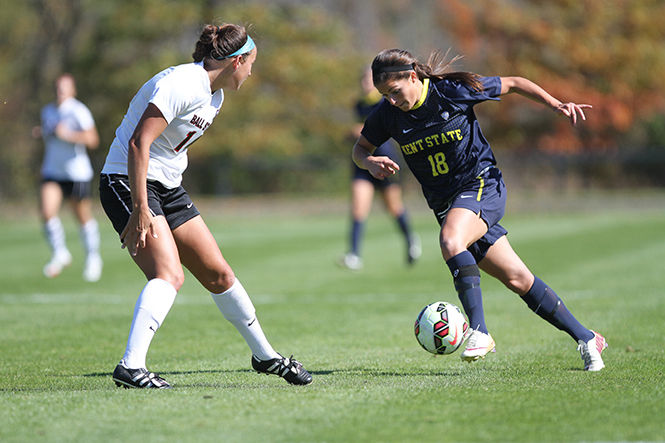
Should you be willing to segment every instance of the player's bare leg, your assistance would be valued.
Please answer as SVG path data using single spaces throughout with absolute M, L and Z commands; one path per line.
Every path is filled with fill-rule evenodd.
M 152 339 L 163 323 L 175 299 L 177 293 L 184 281 L 184 273 L 181 266 L 177 249 L 168 224 L 163 216 L 153 217 L 153 232 L 156 236 L 148 235 L 145 247 L 138 249 L 136 255 L 132 257 L 148 280 L 137 300 L 135 307 L 126 349 L 122 359 L 114 370 L 113 379 L 118 386 L 141 388 L 154 388 L 163 389 L 172 387 L 164 379 L 146 369 L 146 357 Z
M 407 212 L 403 202 L 401 185 L 395 184 L 391 184 L 382 189 L 381 195 L 387 210 L 393 217 L 396 221 L 406 241 L 406 259 L 408 264 L 414 264 L 418 258 L 422 255 L 422 249 L 420 239 L 416 233 L 412 231 L 410 223 L 408 219 Z
M 100 238 L 98 225 L 92 214 L 91 200 L 87 198 L 82 199 L 73 199 L 71 202 L 72 208 L 78 220 L 80 228 L 79 231 L 80 237 L 86 253 L 86 257 L 83 274 L 84 280 L 92 282 L 98 281 L 101 277 L 103 263 L 99 252 Z
M 284 378 L 288 382 L 294 384 L 309 384 L 313 378 L 295 359 L 283 357 L 274 350 L 265 336 L 256 315 L 254 306 L 246 291 L 224 258 L 214 238 L 201 217 L 197 216 L 177 228 L 173 231 L 182 262 L 211 294 L 214 301 L 225 318 L 234 325 L 250 347 L 252 354 L 252 365 L 257 372 L 272 373 Z
M 63 198 L 62 191 L 58 183 L 51 181 L 45 181 L 40 188 L 40 212 L 44 225 L 44 232 L 52 253 L 49 262 L 44 266 L 43 271 L 44 275 L 49 278 L 53 278 L 59 275 L 66 266 L 70 265 L 72 261 L 72 257 L 66 245 L 66 238 L 64 228 L 58 214 L 62 204 Z

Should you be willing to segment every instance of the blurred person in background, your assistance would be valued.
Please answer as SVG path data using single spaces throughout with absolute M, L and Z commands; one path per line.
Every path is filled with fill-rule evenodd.
M 406 250 L 406 262 L 410 265 L 414 264 L 421 254 L 420 238 L 412 229 L 402 197 L 402 189 L 397 175 L 380 180 L 372 176 L 367 170 L 359 168 L 356 164 L 352 162 L 351 201 L 351 228 L 349 234 L 349 248 L 347 253 L 339 259 L 339 265 L 351 270 L 360 270 L 363 266 L 363 261 L 361 257 L 361 244 L 367 219 L 371 210 L 375 189 L 379 191 L 383 200 L 386 209 L 395 220 L 404 239 Z M 364 71 L 361 81 L 361 95 L 355 103 L 355 112 L 359 122 L 352 129 L 352 136 L 354 141 L 359 137 L 364 121 L 379 104 L 382 100 L 382 96 L 373 85 L 371 68 Z M 388 140 L 377 148 L 375 155 L 387 156 L 398 164 L 399 155 L 394 140 Z
M 205 132 L 221 109 L 226 90 L 238 90 L 250 75 L 257 55 L 256 45 L 243 26 L 225 24 L 221 26 L 205 25 L 192 55 L 195 62 L 170 67 L 155 75 L 143 85 L 133 98 L 112 142 L 100 179 L 100 196 L 104 210 L 120 236 L 120 240 L 148 281 L 138 297 L 124 355 L 111 375 L 116 385 L 128 388 L 171 388 L 170 384 L 160 376 L 146 369 L 146 356 L 153 337 L 164 321 L 184 280 L 183 264 L 206 289 L 225 318 L 232 323 L 246 341 L 252 353 L 251 365 L 257 372 L 277 375 L 292 384 L 307 385 L 313 379 L 297 360 L 279 355 L 267 340 L 257 319 L 255 308 L 246 291 L 223 256 L 218 245 L 191 199 L 181 184 L 182 174 L 187 167 L 187 149 Z
M 473 108 L 477 104 L 510 93 L 517 93 L 547 106 L 576 124 L 579 119 L 585 120 L 583 109 L 592 106 L 559 101 L 538 85 L 522 77 L 485 77 L 469 72 L 449 72 L 448 68 L 457 58 L 447 62 L 444 54 L 434 51 L 425 65 L 406 50 L 388 49 L 379 53 L 372 62 L 373 83 L 385 98 L 379 108 L 369 116 L 353 149 L 353 159 L 358 166 L 369 170 L 374 177 L 381 179 L 395 175 L 400 166 L 388 157 L 376 155 L 376 148 L 392 137 L 399 143 L 406 162 L 422 186 L 423 192 L 440 225 L 440 249 L 452 275 L 455 288 L 469 320 L 466 347 L 461 356 L 464 361 L 475 361 L 495 350 L 495 343 L 486 326 L 480 284 L 480 268 L 499 280 L 522 299 L 532 311 L 557 328 L 566 332 L 576 341 L 586 371 L 598 371 L 605 367 L 601 355 L 607 344 L 603 336 L 585 327 L 574 317 L 554 290 L 531 272 L 512 248 L 506 236 L 507 232 L 499 223 L 505 212 L 506 188 L 492 151 L 481 130 Z
M 66 245 L 65 233 L 59 214 L 63 199 L 69 199 L 74 213 L 80 226 L 80 235 L 86 254 L 83 276 L 85 280 L 93 282 L 100 279 L 102 271 L 102 261 L 99 251 L 99 234 L 98 225 L 92 214 L 91 205 L 91 181 L 94 173 L 86 149 L 95 149 L 99 143 L 98 133 L 91 112 L 83 103 L 76 99 L 76 85 L 73 75 L 63 74 L 55 80 L 56 101 L 45 106 L 41 112 L 41 126 L 33 129 L 33 135 L 43 137 L 45 148 L 44 158 L 41 169 L 40 204 L 40 211 L 44 226 L 45 235 L 52 252 L 51 259 L 43 268 L 44 275 L 49 278 L 57 277 L 67 265 L 71 264 L 72 256 Z

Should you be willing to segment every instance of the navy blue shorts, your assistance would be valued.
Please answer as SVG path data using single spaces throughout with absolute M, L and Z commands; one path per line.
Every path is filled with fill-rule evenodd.
M 400 182 L 399 173 L 381 180 L 374 177 L 367 170 L 360 168 L 352 162 L 352 180 L 365 180 L 370 182 L 377 188 L 382 189 L 394 184 L 399 184 Z M 390 140 L 378 147 L 376 149 L 372 155 L 375 156 L 387 156 L 392 160 L 399 164 L 400 156 L 396 149 L 393 141 Z
M 378 179 L 371 175 L 369 171 L 364 169 L 360 168 L 354 163 L 353 165 L 352 180 L 364 180 L 369 182 L 373 184 L 375 188 L 379 189 L 383 189 L 391 185 L 395 185 L 400 183 L 398 175 L 389 176 L 383 179 Z
M 78 200 L 82 200 L 91 197 L 91 181 L 71 181 L 54 179 L 46 177 L 42 179 L 42 183 L 51 182 L 58 184 L 62 191 L 64 197 Z
M 184 223 L 200 214 L 187 193 L 182 186 L 172 189 L 167 188 L 157 181 L 147 181 L 148 204 L 153 216 L 161 215 L 165 217 L 170 229 L 173 230 Z M 120 234 L 124 229 L 129 219 L 132 209 L 131 193 L 129 183 L 128 176 L 119 174 L 102 174 L 100 178 L 100 199 L 105 212 L 112 223 L 115 230 Z
M 506 197 L 506 188 L 499 168 L 491 167 L 465 186 L 445 207 L 437 208 L 434 213 L 441 226 L 450 208 L 463 208 L 468 209 L 479 215 L 488 227 L 488 232 L 468 248 L 478 263 L 486 255 L 487 251 L 498 239 L 507 234 L 507 230 L 498 223 L 505 213 Z

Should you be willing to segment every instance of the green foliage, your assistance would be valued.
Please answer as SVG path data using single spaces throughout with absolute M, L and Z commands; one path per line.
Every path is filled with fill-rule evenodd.
M 340 18 L 319 8 L 305 5 L 281 5 L 255 3 L 242 6 L 220 2 L 139 0 L 131 1 L 44 0 L 19 3 L 16 13 L 20 20 L 10 21 L 4 14 L 0 36 L 11 37 L 0 61 L 9 68 L 0 73 L 3 84 L 16 84 L 15 89 L 6 91 L 8 104 L 1 106 L 5 136 L 21 149 L 0 151 L 3 192 L 8 194 L 23 193 L 34 179 L 41 156 L 41 141 L 30 139 L 30 127 L 38 123 L 40 107 L 53 100 L 52 81 L 62 71 L 71 71 L 77 79 L 79 98 L 91 108 L 100 133 L 102 148 L 92 155 L 98 170 L 131 98 L 141 85 L 157 72 L 171 65 L 190 62 L 195 43 L 204 23 L 232 22 L 251 25 L 251 33 L 256 37 L 259 53 L 252 76 L 239 92 L 227 91 L 223 110 L 208 134 L 192 147 L 190 154 L 193 164 L 212 164 L 229 163 L 248 165 L 278 160 L 267 170 L 250 171 L 243 176 L 234 175 L 234 186 L 240 190 L 273 191 L 294 187 L 287 179 L 300 174 L 300 186 L 311 174 L 314 187 L 325 187 L 315 179 L 319 172 L 348 165 L 350 147 L 344 136 L 352 118 L 350 107 L 356 91 L 362 60 L 352 44 L 352 33 Z M 192 178 L 196 192 L 210 192 L 215 188 L 219 172 L 202 170 L 203 176 Z M 267 173 L 270 178 L 261 182 L 252 175 Z M 308 167 L 292 171 L 302 163 Z
M 238 92 L 228 92 L 219 120 L 189 152 L 192 162 L 209 161 L 213 156 L 242 167 L 243 171 L 236 175 L 233 181 L 239 190 L 274 191 L 305 188 L 325 189 L 328 181 L 311 180 L 328 169 L 337 169 L 350 163 L 350 143 L 344 139 L 352 120 L 351 105 L 356 92 L 362 60 L 353 49 L 349 30 L 340 21 L 332 19 L 321 9 L 296 6 L 275 6 L 256 5 L 248 7 L 234 7 L 225 10 L 225 21 L 251 23 L 250 32 L 254 31 L 259 51 L 251 76 Z M 211 181 L 215 181 L 215 175 L 229 173 L 227 168 L 221 171 L 212 171 Z
M 0 21 L 0 197 L 33 195 L 42 153 L 42 141 L 31 138 L 31 128 L 38 123 L 40 107 L 53 99 L 53 79 L 64 71 L 72 71 L 78 82 L 79 98 L 91 108 L 101 135 L 101 148 L 93 153 L 94 168 L 98 171 L 131 97 L 148 78 L 167 66 L 189 62 L 203 23 L 233 22 L 251 24 L 260 49 L 253 75 L 238 92 L 227 91 L 226 102 L 216 124 L 190 150 L 191 167 L 184 180 L 192 192 L 218 193 L 340 190 L 346 187 L 351 142 L 345 138 L 352 119 L 351 107 L 361 70 L 379 49 L 402 46 L 423 57 L 430 48 L 448 48 L 467 56 L 457 67 L 490 75 L 522 75 L 532 78 L 561 99 L 592 103 L 587 120 L 578 130 L 539 105 L 525 104 L 522 98 L 506 97 L 503 104 L 479 106 L 484 127 L 495 149 L 539 148 L 558 152 L 606 148 L 637 149 L 647 145 L 662 150 L 662 141 L 652 136 L 659 114 L 665 114 L 665 96 L 659 83 L 665 76 L 665 31 L 660 22 L 665 6 L 660 0 L 591 1 L 483 1 L 371 0 L 353 2 L 252 0 L 240 3 L 217 0 L 31 0 L 10 2 Z
M 343 207 L 341 201 L 268 199 L 197 202 L 231 265 L 251 295 L 264 331 L 279 352 L 293 354 L 314 374 L 314 384 L 300 389 L 275 378 L 251 372 L 250 354 L 240 335 L 223 318 L 206 292 L 189 274 L 173 308 L 152 343 L 147 364 L 176 386 L 169 393 L 117 389 L 109 377 L 125 346 L 133 306 L 144 280 L 107 223 L 100 220 L 106 269 L 98 285 L 81 280 L 82 262 L 74 220 L 63 216 L 75 261 L 57 280 L 47 281 L 39 274 L 49 252 L 39 233 L 37 218 L 0 218 L 3 282 L 0 288 L 0 440 L 7 443 L 31 441 L 197 441 L 416 442 L 437 435 L 441 441 L 552 441 L 663 441 L 665 430 L 661 417 L 665 414 L 664 354 L 662 343 L 662 265 L 665 253 L 661 211 L 665 197 L 661 195 L 582 195 L 575 201 L 543 197 L 512 200 L 531 211 L 505 219 L 513 246 L 536 273 L 554 287 L 577 318 L 603 333 L 611 345 L 604 354 L 607 368 L 598 374 L 585 373 L 573 340 L 543 321 L 494 279 L 482 276 L 486 317 L 497 344 L 497 352 L 472 365 L 460 362 L 458 353 L 437 358 L 421 350 L 412 334 L 413 320 L 423 305 L 439 299 L 458 303 L 449 274 L 438 250 L 436 223 L 428 210 L 413 211 L 413 221 L 424 242 L 423 258 L 414 268 L 405 268 L 403 246 L 391 219 L 379 211 L 372 214 L 365 244 L 365 270 L 356 274 L 337 268 L 334 262 L 344 250 L 347 217 L 333 208 Z

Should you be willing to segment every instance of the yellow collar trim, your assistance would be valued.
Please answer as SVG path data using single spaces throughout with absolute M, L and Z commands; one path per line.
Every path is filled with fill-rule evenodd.
M 411 111 L 418 109 L 424 102 L 427 96 L 429 84 L 429 78 L 425 78 L 423 81 L 423 86 L 420 98 L 419 99 L 414 105 L 411 109 Z

